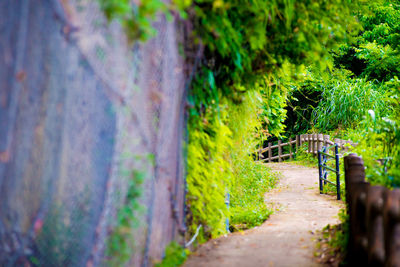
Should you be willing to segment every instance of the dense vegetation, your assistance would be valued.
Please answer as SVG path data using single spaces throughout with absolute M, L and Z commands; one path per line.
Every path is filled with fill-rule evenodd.
M 189 190 L 188 200 L 191 210 L 190 225 L 192 234 L 201 223 L 204 237 L 214 237 L 225 232 L 225 217 L 230 216 L 232 223 L 236 225 L 244 224 L 251 226 L 261 223 L 268 215 L 259 192 L 252 189 L 255 184 L 262 184 L 262 190 L 270 187 L 275 178 L 255 163 L 249 155 L 255 148 L 255 144 L 272 135 L 279 135 L 282 131 L 285 112 L 283 108 L 289 91 L 282 80 L 297 80 L 307 64 L 315 63 L 321 68 L 329 67 L 332 63 L 328 50 L 351 35 L 346 32 L 357 29 L 356 20 L 350 15 L 351 3 L 340 1 L 328 1 L 321 5 L 318 1 L 259 1 L 244 1 L 195 1 L 189 12 L 195 28 L 193 39 L 204 46 L 203 63 L 197 73 L 190 92 L 189 101 L 192 106 L 189 122 L 188 181 Z M 232 193 L 232 206 L 230 214 L 223 200 L 228 192 Z M 203 192 L 213 192 L 212 198 Z
M 310 131 L 320 131 L 358 142 L 357 152 L 362 154 L 368 166 L 368 175 L 371 181 L 391 186 L 400 184 L 399 142 L 400 138 L 398 101 L 399 87 L 398 72 L 400 32 L 400 7 L 396 1 L 357 2 L 336 0 L 320 1 L 285 1 L 281 0 L 223 1 L 199 0 L 173 1 L 168 6 L 157 0 L 145 1 L 133 9 L 128 0 L 99 0 L 107 18 L 120 20 L 131 40 L 144 40 L 150 38 L 154 32 L 150 23 L 160 11 L 169 16 L 175 12 L 191 23 L 194 29 L 188 47 L 202 51 L 200 62 L 191 85 L 188 100 L 190 107 L 188 125 L 189 130 L 187 183 L 188 187 L 187 204 L 191 212 L 187 218 L 190 236 L 202 225 L 199 242 L 226 233 L 226 218 L 230 218 L 231 229 L 254 226 L 265 220 L 270 213 L 263 204 L 262 193 L 272 186 L 277 178 L 264 167 L 254 162 L 251 154 L 260 143 L 272 136 L 288 135 Z M 379 158 L 387 158 L 386 164 L 387 172 L 375 162 Z M 227 194 L 231 194 L 231 208 L 225 205 Z
M 359 144 L 354 152 L 362 155 L 367 167 L 367 176 L 371 182 L 391 186 L 400 185 L 398 154 L 399 150 L 399 105 L 398 98 L 399 92 L 398 67 L 400 28 L 400 7 L 397 1 L 371 2 L 367 7 L 367 11 L 355 13 L 363 29 L 355 38 L 341 44 L 338 48 L 331 51 L 335 64 L 333 69 L 323 72 L 313 66 L 309 66 L 307 74 L 302 81 L 288 81 L 293 90 L 289 104 L 289 109 L 291 116 L 288 124 L 292 131 L 317 131 L 331 134 L 346 139 L 350 139 Z M 383 159 L 384 167 L 379 164 L 377 159 Z
M 315 131 L 327 133 L 343 139 L 349 139 L 359 144 L 351 150 L 362 156 L 365 163 L 367 178 L 371 183 L 394 187 L 400 187 L 400 124 L 399 104 L 400 84 L 398 79 L 399 67 L 400 13 L 400 6 L 398 1 L 375 1 L 368 4 L 366 11 L 355 10 L 354 14 L 359 20 L 362 30 L 354 38 L 342 43 L 338 48 L 331 51 L 334 61 L 334 68 L 324 71 L 310 65 L 306 74 L 301 81 L 288 80 L 288 84 L 292 89 L 289 95 L 287 125 L 289 131 L 298 133 Z M 344 255 L 348 236 L 346 222 L 341 227 L 335 228 L 332 245 Z M 344 223 L 348 217 L 344 216 Z

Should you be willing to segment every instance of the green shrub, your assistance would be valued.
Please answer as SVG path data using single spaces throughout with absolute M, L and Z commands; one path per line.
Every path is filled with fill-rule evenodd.
M 384 85 L 362 79 L 348 79 L 343 81 L 338 80 L 328 81 L 322 93 L 322 99 L 319 104 L 315 109 L 313 113 L 313 119 L 316 128 L 325 132 L 339 128 L 355 128 L 365 117 L 368 113 L 368 110 L 374 110 L 377 115 L 384 116 L 390 112 L 390 106 L 386 105 L 387 91 Z
M 263 164 L 255 162 L 252 156 L 258 144 L 262 144 L 264 139 L 272 132 L 279 134 L 282 130 L 281 120 L 283 121 L 282 117 L 278 116 L 269 116 L 269 121 L 266 126 L 263 114 L 270 104 L 270 110 L 276 110 L 275 115 L 280 114 L 285 97 L 284 93 L 275 87 L 271 88 L 262 87 L 262 84 L 257 84 L 254 91 L 248 92 L 241 105 L 231 107 L 229 110 L 229 125 L 232 130 L 232 135 L 233 145 L 231 149 L 232 179 L 231 193 L 230 224 L 233 229 L 240 229 L 249 228 L 260 224 L 266 220 L 272 211 L 265 206 L 264 199 L 264 193 L 274 186 L 277 179 L 277 175 L 272 173 L 270 169 Z
M 297 152 L 295 155 L 293 162 L 297 164 L 304 165 L 304 166 L 317 168 L 318 166 L 318 160 L 316 156 L 310 153 L 307 153 L 308 149 L 308 143 L 304 143 L 300 146 L 299 147 Z
M 191 117 L 189 124 L 188 165 L 187 184 L 188 190 L 187 197 L 187 206 L 191 210 L 188 218 L 189 232 L 193 235 L 200 224 L 203 226 L 198 238 L 198 242 L 203 242 L 209 238 L 218 236 L 222 234 L 226 233 L 225 220 L 229 215 L 225 202 L 225 197 L 228 192 L 231 185 L 231 170 L 229 153 L 232 145 L 231 132 L 226 123 L 228 113 L 222 107 L 219 116 L 211 112 L 207 112 L 202 116 L 202 120 Z
M 231 197 L 231 209 L 230 207 L 231 219 L 230 224 L 233 229 L 237 230 L 250 228 L 261 224 L 268 218 L 272 211 L 265 206 L 264 194 L 275 185 L 278 177 L 276 173 L 272 173 L 271 169 L 265 166 L 264 164 L 255 162 L 248 158 L 246 159 L 234 159 L 235 164 L 234 181 L 235 186 L 232 188 Z
M 185 261 L 190 252 L 188 251 L 190 250 L 185 249 L 176 242 L 172 242 L 166 247 L 165 251 L 165 255 L 162 261 L 162 262 L 155 264 L 155 267 L 177 267 L 182 265 Z

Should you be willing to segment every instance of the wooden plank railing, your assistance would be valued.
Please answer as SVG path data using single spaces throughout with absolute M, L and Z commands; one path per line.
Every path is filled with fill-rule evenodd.
M 300 135 L 297 135 L 295 139 L 290 138 L 285 142 L 283 144 L 282 140 L 278 140 L 277 144 L 272 144 L 270 141 L 265 148 L 262 148 L 257 151 L 259 156 L 259 161 L 268 162 L 276 161 L 280 162 L 286 158 L 292 159 L 295 153 L 297 153 L 300 146 L 307 142 L 308 146 L 307 152 L 312 154 L 317 155 L 319 150 L 324 146 L 328 146 L 338 144 L 339 149 L 342 151 L 347 151 L 348 149 L 346 145 L 347 143 L 353 146 L 357 145 L 351 141 L 339 139 L 330 140 L 330 136 L 322 134 L 304 134 Z M 288 146 L 289 150 L 289 154 L 282 154 L 283 148 Z M 278 148 L 278 155 L 273 155 L 272 150 Z M 267 153 L 266 158 L 264 153 Z
M 365 181 L 365 168 L 362 158 L 354 154 L 350 154 L 344 158 L 346 195 L 347 211 L 349 215 L 349 233 L 348 256 L 349 266 L 400 266 L 400 189 L 394 189 L 390 190 L 382 186 L 373 186 Z
M 294 141 L 292 138 L 289 138 L 287 142 L 283 143 L 282 144 L 282 140 L 278 140 L 277 144 L 273 146 L 271 142 L 269 142 L 267 147 L 263 148 L 258 151 L 260 161 L 266 161 L 271 162 L 277 160 L 280 162 L 284 159 L 288 159 L 286 158 L 292 159 L 294 154 L 293 147 L 294 144 L 295 146 L 295 151 L 297 151 L 300 144 L 300 136 L 298 135 Z M 289 153 L 287 154 L 283 154 L 282 156 L 282 148 L 288 146 L 289 146 Z M 273 156 L 272 150 L 278 148 L 278 154 L 277 156 Z M 263 158 L 262 154 L 266 152 L 268 152 L 267 157 Z

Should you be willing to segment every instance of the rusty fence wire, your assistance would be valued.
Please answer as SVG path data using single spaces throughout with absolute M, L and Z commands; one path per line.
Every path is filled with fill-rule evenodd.
M 182 26 L 176 18 L 169 22 L 161 14 L 153 24 L 158 34 L 146 43 L 129 44 L 120 25 L 116 22 L 108 23 L 95 0 L 48 1 L 20 0 L 1 0 L 0 5 L 0 266 L 106 266 L 109 259 L 106 253 L 110 235 L 117 226 L 117 213 L 126 202 L 128 189 L 134 173 L 140 172 L 145 178 L 140 187 L 139 208 L 134 216 L 138 226 L 133 230 L 135 245 L 126 266 L 147 266 L 162 258 L 166 247 L 173 240 L 182 241 L 185 229 L 184 220 L 185 216 L 184 199 L 185 189 L 184 172 L 185 104 L 189 67 L 178 51 L 184 37 Z

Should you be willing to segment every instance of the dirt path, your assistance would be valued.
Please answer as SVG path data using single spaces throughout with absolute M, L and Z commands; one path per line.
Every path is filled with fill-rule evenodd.
M 210 241 L 203 245 L 193 254 L 189 257 L 184 266 L 188 267 L 199 266 L 213 267 L 236 266 L 254 267 L 259 266 L 288 266 L 305 267 L 320 266 L 313 257 L 315 245 L 313 239 L 315 231 L 321 229 L 328 224 L 338 224 L 337 214 L 342 204 L 336 200 L 334 196 L 320 195 L 318 189 L 318 170 L 290 164 L 269 164 L 273 169 L 282 173 L 282 177 L 277 188 L 266 194 L 266 201 L 268 205 L 272 205 L 278 210 L 261 226 L 242 232 L 235 233 Z

